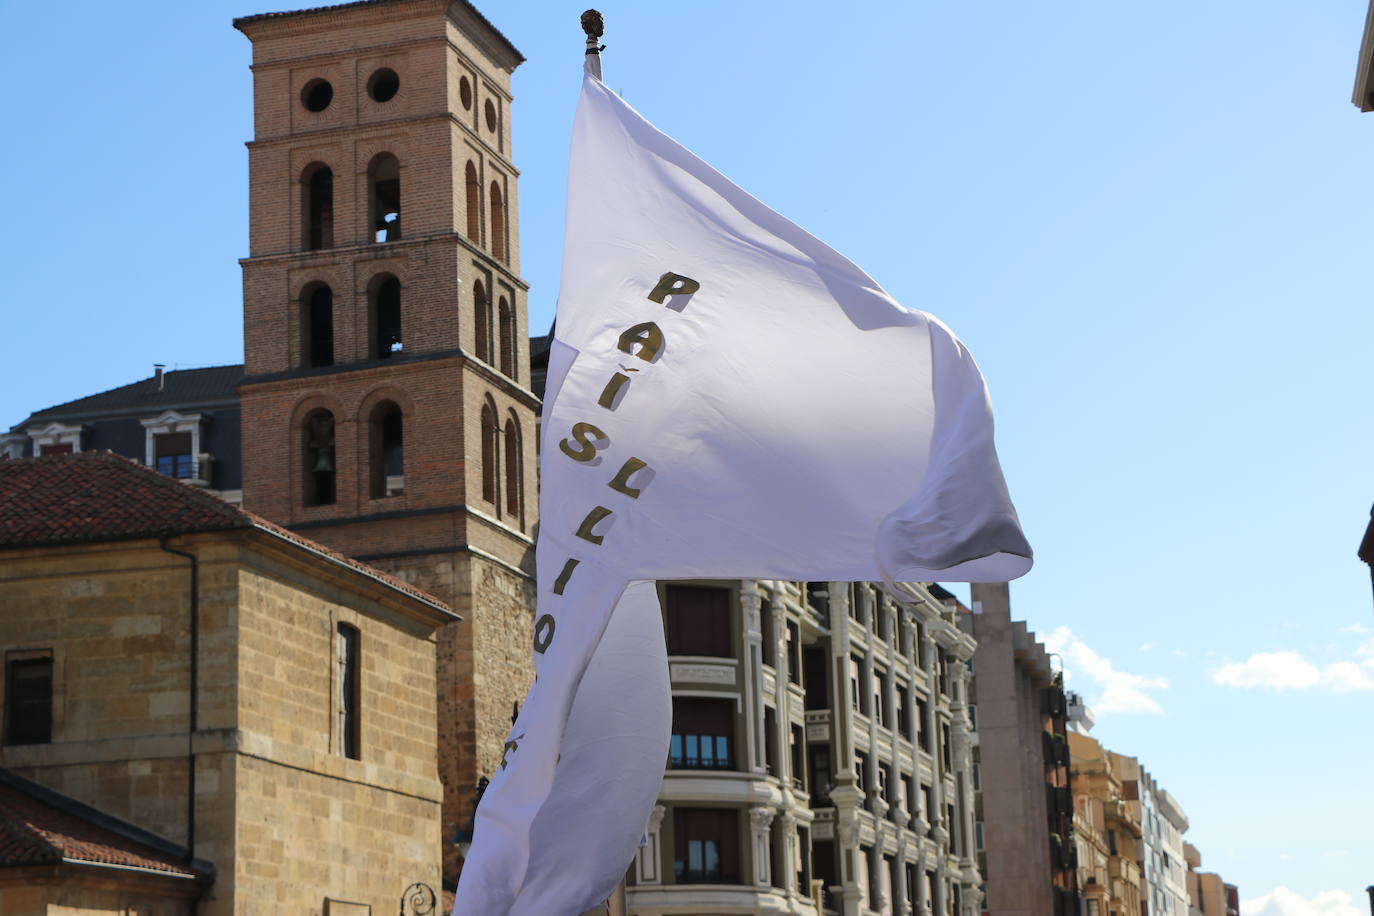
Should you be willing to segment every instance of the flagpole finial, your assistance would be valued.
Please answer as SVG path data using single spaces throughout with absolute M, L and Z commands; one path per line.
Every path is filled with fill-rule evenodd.
M 588 70 L 599 79 L 601 78 L 600 53 L 605 46 L 600 44 L 599 40 L 604 32 L 604 21 L 601 13 L 593 8 L 581 13 L 581 24 L 586 36 L 586 49 L 585 53 Z

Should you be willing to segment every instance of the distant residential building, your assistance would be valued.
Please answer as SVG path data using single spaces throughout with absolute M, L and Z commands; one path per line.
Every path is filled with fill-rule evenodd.
M 240 407 L 235 387 L 243 376 L 242 364 L 166 372 L 159 366 L 149 378 L 35 412 L 0 437 L 0 457 L 15 458 L 109 450 L 192 485 L 202 487 L 233 503 L 242 502 Z
M 982 844 L 978 863 L 987 887 L 984 911 L 992 916 L 1074 916 L 1078 913 L 1077 856 L 1072 837 L 1074 804 L 1070 778 L 1070 754 L 1067 731 L 1068 711 L 1061 673 L 1053 670 L 1048 653 L 1023 622 L 1011 621 L 1009 587 L 1005 583 L 972 585 L 973 612 L 965 624 L 975 638 L 973 701 L 977 707 L 978 738 L 975 754 L 981 788 L 978 798 Z
M 1071 770 L 1075 801 L 1075 833 L 1078 846 L 1078 884 L 1082 902 L 1082 916 L 1141 916 L 1142 876 L 1139 862 L 1142 846 L 1138 803 L 1128 799 L 1119 766 L 1099 742 L 1083 734 L 1070 732 Z
M 903 586 L 896 598 L 868 583 L 746 581 L 661 583 L 674 702 L 670 757 L 659 804 L 650 820 L 648 840 L 629 873 L 627 911 L 638 916 L 685 913 L 978 916 L 982 894 L 975 856 L 971 711 L 968 705 L 968 663 L 975 645 L 954 623 L 960 608 L 939 586 Z
M 1218 874 L 1201 872 L 1202 861 L 1200 852 L 1190 844 L 1184 843 L 1184 849 L 1188 866 L 1187 887 L 1189 898 L 1189 912 L 1195 916 L 1239 916 L 1239 903 L 1237 886 L 1226 883 Z
M 392 912 L 406 885 L 416 880 L 439 887 L 442 793 L 436 766 L 435 630 L 458 619 L 437 598 L 194 488 L 112 454 L 84 452 L 67 456 L 0 461 L 0 644 L 5 670 L 0 683 L 0 775 L 0 798 L 0 832 L 25 848 L 0 841 L 0 913 L 234 914 Z

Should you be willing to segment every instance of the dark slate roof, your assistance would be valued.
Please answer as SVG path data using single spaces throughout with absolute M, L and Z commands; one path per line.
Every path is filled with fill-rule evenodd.
M 353 8 L 401 2 L 406 0 L 355 0 L 350 2 L 290 11 L 270 12 L 238 17 L 233 20 L 234 28 L 240 28 L 246 24 L 265 20 L 317 14 Z M 521 63 L 526 59 L 501 31 L 496 28 L 478 9 L 466 0 L 459 1 L 480 21 L 490 28 L 492 32 Z
M 152 871 L 178 877 L 207 880 L 213 877 L 213 866 L 201 860 L 188 860 L 184 848 L 140 828 L 21 777 L 11 771 L 0 769 L 0 867 L 45 865 L 71 861 Z
M 541 337 L 532 337 L 529 341 L 529 352 L 531 371 L 531 389 L 542 401 L 545 396 L 550 349 L 555 336 L 556 320 L 551 326 L 548 334 Z
M 108 451 L 0 461 L 0 550 L 6 549 L 125 540 L 238 529 L 259 529 L 356 571 L 457 618 L 439 599 L 382 571 L 352 559 L 209 494 Z
M 240 364 L 164 372 L 161 388 L 155 376 L 116 388 L 37 411 L 16 428 L 29 426 L 42 421 L 53 421 L 125 414 L 154 415 L 166 409 L 196 406 L 237 406 L 239 401 L 235 387 L 243 377 L 243 365 Z

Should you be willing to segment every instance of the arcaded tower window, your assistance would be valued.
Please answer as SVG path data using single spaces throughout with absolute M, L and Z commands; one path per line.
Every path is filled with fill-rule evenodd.
M 301 178 L 303 198 L 302 208 L 304 236 L 304 246 L 306 250 L 316 250 L 333 247 L 333 176 L 331 168 L 321 163 L 313 163 L 304 170 Z
M 500 352 L 500 370 L 509 377 L 515 378 L 515 332 L 513 311 L 507 296 L 500 296 L 498 302 L 498 324 Z
M 386 275 L 373 280 L 371 287 L 371 302 L 373 337 L 373 357 L 377 359 L 387 359 L 402 352 L 401 288 L 399 280 L 393 276 Z
M 369 445 L 370 497 L 375 499 L 401 495 L 404 485 L 403 416 L 399 407 L 392 401 L 383 401 L 373 408 L 368 419 Z
M 489 503 L 498 504 L 499 492 L 499 469 L 500 431 L 494 405 L 489 399 L 483 406 L 481 413 L 482 467 L 482 499 Z
M 492 362 L 491 327 L 491 313 L 490 300 L 483 283 L 479 280 L 474 285 L 473 301 L 474 312 L 475 345 L 477 358 L 488 363 Z
M 335 426 L 333 414 L 321 408 L 308 415 L 303 426 L 304 487 L 303 500 L 306 506 L 332 505 L 336 500 Z
M 318 113 L 326 109 L 332 101 L 334 92 L 332 86 L 327 80 L 320 78 L 309 80 L 302 89 L 301 100 L 304 107 L 309 111 Z
M 475 244 L 480 244 L 481 224 L 480 184 L 474 163 L 469 160 L 465 167 L 466 232 L 468 239 Z
M 390 101 L 398 92 L 400 83 L 398 75 L 389 68 L 381 68 L 373 73 L 369 79 L 367 86 L 368 95 L 376 102 L 383 103 Z
M 506 222 L 504 200 L 500 187 L 497 182 L 492 182 L 490 189 L 490 224 L 491 250 L 494 257 L 504 262 L 508 260 L 508 251 L 505 227 Z
M 334 365 L 334 344 L 332 302 L 332 290 L 324 283 L 308 285 L 302 296 L 302 336 L 303 362 L 306 367 L 322 367 Z
M 517 421 L 513 415 L 506 419 L 504 434 L 505 456 L 505 497 L 506 511 L 510 521 L 523 527 L 523 468 L 520 433 Z
M 388 154 L 381 154 L 374 159 L 369 167 L 370 211 L 371 229 L 375 243 L 397 241 L 401 236 L 401 193 L 399 163 L 395 156 Z

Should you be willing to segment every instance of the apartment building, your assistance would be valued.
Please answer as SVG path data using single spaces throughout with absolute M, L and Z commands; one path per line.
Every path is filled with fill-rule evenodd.
M 1009 586 L 1002 583 L 972 585 L 973 612 L 963 623 L 978 642 L 973 664 L 978 736 L 975 760 L 980 772 L 979 813 L 979 865 L 987 887 L 986 912 L 994 916 L 1075 916 L 1078 912 L 1077 851 L 1073 842 L 1074 816 L 1068 737 L 1068 704 L 1061 672 L 1054 670 L 1047 652 L 1024 622 L 1011 620 Z
M 957 627 L 958 606 L 935 586 L 908 585 L 894 596 L 869 583 L 746 581 L 661 583 L 674 703 L 674 717 L 668 769 L 644 847 L 627 876 L 627 912 L 643 916 L 686 912 L 976 916 L 981 910 L 981 880 L 974 857 L 972 731 L 967 688 L 974 641 Z
M 1071 769 L 1075 806 L 1075 839 L 1078 849 L 1078 884 L 1082 901 L 1082 916 L 1141 916 L 1142 876 L 1139 863 L 1143 849 L 1138 802 L 1130 799 L 1118 765 L 1100 743 L 1084 734 L 1070 732 Z

